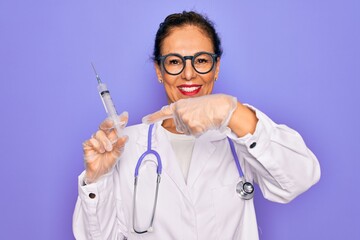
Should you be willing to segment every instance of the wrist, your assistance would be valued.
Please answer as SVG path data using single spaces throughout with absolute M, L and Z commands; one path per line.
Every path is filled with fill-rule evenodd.
M 255 132 L 256 126 L 258 120 L 254 111 L 242 104 L 238 102 L 237 106 L 230 119 L 228 126 L 238 137 L 242 137 L 249 133 L 252 134 Z

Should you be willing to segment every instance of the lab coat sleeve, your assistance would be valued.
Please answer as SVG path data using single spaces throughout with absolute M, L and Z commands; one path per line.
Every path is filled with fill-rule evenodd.
M 265 198 L 275 202 L 286 203 L 290 201 L 308 189 L 318 181 L 320 177 L 320 168 L 319 163 L 315 155 L 308 149 L 299 133 L 292 129 L 284 125 L 279 125 L 273 122 L 270 118 L 260 111 L 253 107 L 247 106 L 255 111 L 258 121 L 254 134 L 249 134 L 242 138 L 235 138 L 233 134 L 231 137 L 237 144 L 238 149 L 241 153 L 242 164 L 245 171 L 245 175 L 250 175 L 259 186 Z
M 113 172 L 109 173 L 101 178 L 95 183 L 83 186 L 83 182 L 85 171 L 78 177 L 78 197 L 73 216 L 73 232 L 76 239 L 81 240 L 86 240 L 121 239 L 125 239 L 122 233 L 125 230 L 120 220 L 117 215 L 115 194 L 114 190 Z

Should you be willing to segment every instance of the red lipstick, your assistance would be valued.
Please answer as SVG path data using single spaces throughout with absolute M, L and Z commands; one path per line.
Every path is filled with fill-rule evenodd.
M 177 87 L 182 94 L 188 96 L 192 96 L 197 94 L 200 90 L 202 86 L 202 85 L 193 84 L 189 85 L 184 84 L 182 85 L 181 85 Z

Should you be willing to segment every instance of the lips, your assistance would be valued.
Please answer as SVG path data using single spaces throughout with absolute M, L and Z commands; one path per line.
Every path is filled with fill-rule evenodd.
M 200 90 L 202 86 L 203 85 L 182 85 L 178 86 L 179 91 L 184 95 L 189 96 L 191 96 L 197 94 Z

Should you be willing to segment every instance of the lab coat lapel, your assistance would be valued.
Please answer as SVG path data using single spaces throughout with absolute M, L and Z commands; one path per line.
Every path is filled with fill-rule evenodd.
M 174 152 L 170 143 L 167 138 L 165 131 L 161 126 L 161 122 L 157 122 L 154 127 L 152 136 L 152 149 L 158 152 L 161 158 L 163 169 L 162 174 L 162 178 L 164 178 L 165 173 L 183 194 L 187 198 L 189 199 L 189 193 L 186 186 L 185 181 L 179 166 Z M 146 136 L 142 136 L 139 140 L 138 143 L 141 145 L 147 146 L 147 130 L 146 132 Z M 161 183 L 160 186 L 161 189 Z
M 195 143 L 191 161 L 188 177 L 187 182 L 188 187 L 191 188 L 195 183 L 199 177 L 202 173 L 205 167 L 209 162 L 209 160 L 212 156 L 214 153 L 216 148 L 212 142 L 223 138 L 225 136 L 215 131 L 210 131 L 197 138 L 197 139 Z

